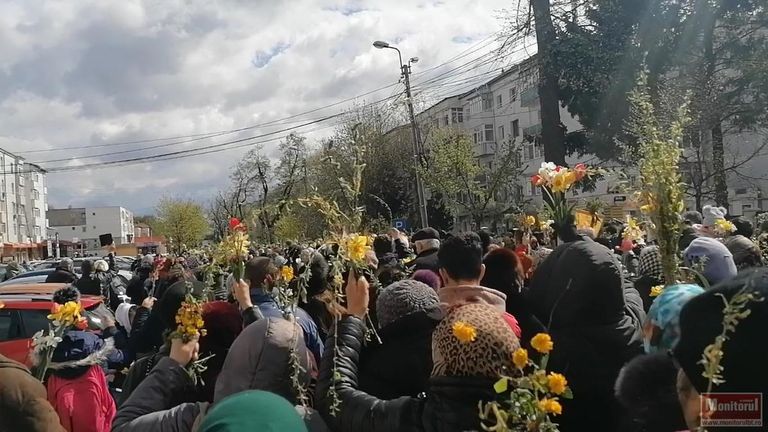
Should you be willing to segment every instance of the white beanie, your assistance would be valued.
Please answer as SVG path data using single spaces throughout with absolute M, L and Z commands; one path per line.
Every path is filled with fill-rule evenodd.
M 703 217 L 703 221 L 702 225 L 709 227 L 714 227 L 716 221 L 721 219 L 725 219 L 728 210 L 722 207 L 717 207 L 709 205 L 705 205 L 702 210 Z

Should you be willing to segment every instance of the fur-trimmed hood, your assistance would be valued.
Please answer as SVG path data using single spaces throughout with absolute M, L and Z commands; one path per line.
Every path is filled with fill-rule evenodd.
M 48 369 L 58 376 L 65 378 L 74 378 L 82 374 L 91 366 L 104 364 L 108 361 L 110 356 L 115 350 L 113 338 L 102 339 L 94 333 L 76 330 L 66 332 L 55 349 Z M 42 359 L 39 355 L 32 354 L 31 363 L 35 366 L 39 365 Z

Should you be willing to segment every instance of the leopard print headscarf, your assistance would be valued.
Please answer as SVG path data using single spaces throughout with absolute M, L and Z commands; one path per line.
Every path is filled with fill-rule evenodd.
M 432 376 L 468 376 L 498 378 L 499 374 L 513 369 L 512 354 L 520 346 L 517 338 L 496 307 L 484 304 L 465 304 L 449 310 L 446 316 L 436 328 L 433 334 L 432 345 L 433 365 Z M 468 340 L 466 336 L 462 337 L 457 336 L 456 324 L 467 330 L 474 329 L 474 340 Z

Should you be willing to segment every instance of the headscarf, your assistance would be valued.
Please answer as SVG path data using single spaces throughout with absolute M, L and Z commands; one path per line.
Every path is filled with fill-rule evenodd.
M 638 263 L 638 276 L 650 276 L 659 279 L 663 276 L 663 269 L 660 251 L 658 246 L 652 245 L 653 246 L 648 246 L 642 249 L 639 256 Z
M 131 332 L 132 324 L 130 318 L 130 311 L 135 305 L 128 303 L 121 303 L 117 308 L 115 312 L 115 319 L 122 327 L 126 329 L 129 336 Z
M 686 284 L 680 284 L 667 287 L 662 292 L 653 302 L 648 312 L 645 323 L 645 349 L 647 353 L 667 351 L 674 348 L 678 341 L 680 336 L 679 319 L 682 308 L 689 300 L 703 293 L 704 289 L 698 285 Z M 653 337 L 653 326 L 660 328 L 660 335 Z
M 307 432 L 307 428 L 295 408 L 287 400 L 273 393 L 257 390 L 251 390 L 238 393 L 223 400 L 215 405 L 202 421 L 199 432 L 230 432 L 249 431 L 272 432 Z

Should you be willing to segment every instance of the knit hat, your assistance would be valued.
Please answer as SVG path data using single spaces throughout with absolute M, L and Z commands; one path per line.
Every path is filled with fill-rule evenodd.
M 714 227 L 717 220 L 721 219 L 725 219 L 728 210 L 723 207 L 717 207 L 709 205 L 705 205 L 702 210 L 703 218 L 702 224 L 706 227 Z
M 422 269 L 414 272 L 411 278 L 416 281 L 421 282 L 431 287 L 436 291 L 441 287 L 442 283 L 439 275 L 433 271 L 426 269 Z
M 512 354 L 521 344 L 503 317 L 501 312 L 492 306 L 481 304 L 466 304 L 450 310 L 434 331 L 432 341 L 433 370 L 431 376 L 447 376 L 451 377 L 462 376 L 482 377 L 496 379 L 501 374 L 513 370 Z
M 440 238 L 439 232 L 433 228 L 429 227 L 420 230 L 415 233 L 412 238 L 412 241 L 417 242 L 415 241 L 427 240 L 432 239 L 439 240 Z
M 663 269 L 660 251 L 658 246 L 652 245 L 654 246 L 648 246 L 642 249 L 639 256 L 638 265 L 638 276 L 651 276 L 660 279 L 663 275 Z
M 702 376 L 703 366 L 700 361 L 706 347 L 715 342 L 715 338 L 722 333 L 724 300 L 731 300 L 735 294 L 744 289 L 764 299 L 768 297 L 768 271 L 764 269 L 744 272 L 734 279 L 726 282 L 690 300 L 683 308 L 680 315 L 680 339 L 673 352 L 674 357 L 698 392 L 706 392 L 708 380 Z M 747 302 L 745 309 L 750 313 L 745 317 L 739 319 L 734 331 L 729 331 L 722 350 L 724 354 L 720 363 L 723 368 L 722 373 L 724 383 L 714 386 L 713 391 L 720 392 L 757 392 L 768 393 L 768 370 L 765 366 L 768 358 L 768 344 L 764 344 L 764 334 L 768 324 L 768 300 Z
M 650 329 L 654 326 L 660 329 L 660 334 L 649 337 L 651 335 L 646 335 L 646 340 L 651 339 L 646 345 L 646 352 L 665 352 L 673 348 L 677 343 L 679 339 L 679 320 L 680 312 L 684 305 L 691 299 L 698 295 L 703 293 L 704 289 L 697 285 L 687 284 L 680 284 L 667 287 L 662 292 L 654 301 L 649 309 L 646 319 L 646 328 Z
M 307 432 L 307 427 L 294 406 L 285 399 L 273 393 L 257 390 L 253 390 L 238 393 L 227 398 L 216 404 L 205 416 L 200 426 L 200 432 L 223 432 L 244 431 L 248 430 L 257 431 Z
M 685 265 L 689 267 L 694 266 L 705 258 L 703 275 L 711 285 L 714 285 L 734 277 L 738 272 L 731 253 L 724 244 L 715 239 L 707 237 L 701 237 L 693 240 L 689 246 L 684 252 L 684 257 Z
M 379 294 L 376 303 L 376 314 L 380 327 L 385 327 L 390 324 L 403 317 L 419 312 L 424 312 L 432 316 L 439 317 L 440 313 L 439 299 L 435 290 L 423 283 L 414 280 L 406 279 L 394 283 L 383 289 Z

